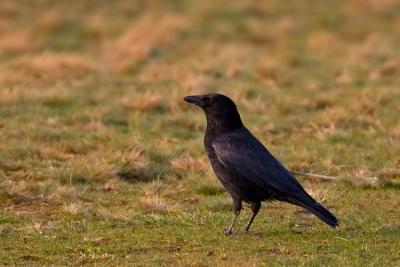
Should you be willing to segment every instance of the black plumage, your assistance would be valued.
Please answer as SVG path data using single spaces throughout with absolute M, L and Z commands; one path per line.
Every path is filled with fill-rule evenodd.
M 221 94 L 205 94 L 207 95 L 188 96 L 183 99 L 202 108 L 206 115 L 207 121 L 207 127 L 204 141 L 206 150 L 213 169 L 216 175 L 233 199 L 233 208 L 235 215 L 229 227 L 225 230 L 225 234 L 231 234 L 235 221 L 241 210 L 243 201 L 251 204 L 252 216 L 245 228 L 246 233 L 248 231 L 261 206 L 261 202 L 267 200 L 274 200 L 285 201 L 305 208 L 329 225 L 335 228 L 338 224 L 338 220 L 324 207 L 311 197 L 294 177 L 251 133 L 243 124 L 234 102 L 229 98 Z

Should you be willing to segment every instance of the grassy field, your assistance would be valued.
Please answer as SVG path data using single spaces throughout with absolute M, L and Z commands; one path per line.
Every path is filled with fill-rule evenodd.
M 109 265 L 268 266 L 292 265 L 325 266 L 400 266 L 400 2 L 395 0 L 369 0 L 327 1 L 323 0 L 257 1 L 88 1 L 2 0 L 0 4 L 0 265 L 7 265 Z M 199 110 L 181 100 L 186 94 L 213 91 L 225 93 L 235 100 L 247 126 L 291 170 L 335 176 L 337 180 L 328 182 L 304 177 L 298 177 L 310 193 L 333 211 L 341 221 L 339 229 L 331 229 L 301 209 L 284 203 L 265 203 L 249 234 L 226 237 L 222 233 L 232 216 L 230 199 L 211 171 L 202 145 L 206 119 Z M 251 211 L 246 207 L 239 221 L 240 227 L 247 221 Z

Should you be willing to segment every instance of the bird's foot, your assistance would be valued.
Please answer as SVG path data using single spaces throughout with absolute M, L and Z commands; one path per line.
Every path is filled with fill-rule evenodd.
M 223 231 L 225 236 L 229 236 L 233 234 L 232 229 L 224 229 L 224 231 Z
M 243 227 L 242 233 L 244 234 L 248 234 L 249 232 L 249 230 L 246 226 L 244 229 Z

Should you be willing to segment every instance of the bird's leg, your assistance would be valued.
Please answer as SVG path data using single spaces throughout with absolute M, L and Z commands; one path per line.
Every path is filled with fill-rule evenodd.
M 235 215 L 234 216 L 230 225 L 227 229 L 224 230 L 224 234 L 226 235 L 230 235 L 232 234 L 232 230 L 236 221 L 236 220 L 239 215 L 242 208 L 242 201 L 239 199 L 235 199 L 234 197 L 233 202 L 233 210 Z
M 248 232 L 250 228 L 252 223 L 260 209 L 261 205 L 261 202 L 252 202 L 251 205 L 252 215 L 250 219 L 246 225 L 244 229 L 245 234 L 246 233 Z
M 228 228 L 224 230 L 224 234 L 227 236 L 232 234 L 232 230 L 237 218 L 239 215 L 240 211 L 236 212 L 235 213 L 235 214 L 229 227 Z

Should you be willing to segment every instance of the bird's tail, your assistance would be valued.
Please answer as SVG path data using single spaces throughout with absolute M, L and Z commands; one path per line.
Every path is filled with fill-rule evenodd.
M 332 227 L 336 227 L 340 224 L 339 223 L 337 219 L 330 211 L 320 204 L 310 196 L 306 193 L 307 197 L 297 198 L 293 198 L 289 199 L 289 202 L 302 207 L 306 209 L 312 213 L 326 223 Z

